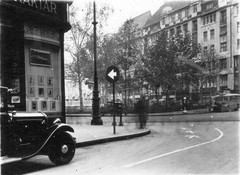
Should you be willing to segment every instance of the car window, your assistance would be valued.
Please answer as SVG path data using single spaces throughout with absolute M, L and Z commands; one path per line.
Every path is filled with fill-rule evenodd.
M 223 97 L 215 97 L 214 101 L 215 100 L 217 102 L 222 102 L 223 101 Z
M 227 102 L 228 100 L 229 102 L 229 97 L 223 97 L 223 101 Z

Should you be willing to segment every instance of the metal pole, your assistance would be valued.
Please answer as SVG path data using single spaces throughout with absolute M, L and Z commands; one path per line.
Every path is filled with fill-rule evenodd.
M 116 114 L 115 109 L 115 83 L 113 83 L 113 131 L 115 135 L 116 133 L 116 125 L 115 112 Z
M 96 21 L 96 17 L 95 0 L 93 3 L 94 17 L 94 21 L 92 23 L 94 26 L 94 86 L 93 91 L 92 108 L 92 118 L 91 125 L 103 125 L 103 122 L 100 116 L 99 107 L 100 98 L 99 97 L 98 84 L 97 67 L 97 61 L 96 63 L 97 55 L 97 48 L 96 39 L 97 41 L 96 32 L 96 27 L 97 23 Z

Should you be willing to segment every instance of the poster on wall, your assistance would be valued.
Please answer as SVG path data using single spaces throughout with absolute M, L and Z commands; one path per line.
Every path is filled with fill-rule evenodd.
M 37 105 L 37 101 L 32 101 L 32 106 L 31 104 L 32 108 L 32 111 L 36 111 L 38 109 Z
M 46 109 L 47 111 L 47 101 L 42 101 L 41 104 L 41 110 L 45 111 Z
M 55 101 L 51 101 L 50 104 L 50 109 L 52 110 L 56 110 L 56 102 Z
M 40 88 L 39 87 L 38 92 L 39 97 L 44 97 L 44 88 Z
M 38 76 L 38 85 L 40 86 L 44 86 L 44 76 Z
M 50 67 L 51 64 L 50 53 L 49 51 L 40 50 L 36 49 L 30 49 L 30 65 L 41 66 L 45 66 Z
M 34 84 L 34 76 L 32 75 L 28 75 L 28 84 L 29 86 L 33 86 Z
M 28 87 L 28 96 L 30 97 L 34 97 L 35 96 L 34 87 Z
M 48 88 L 47 93 L 48 93 L 48 97 L 53 97 L 53 88 Z

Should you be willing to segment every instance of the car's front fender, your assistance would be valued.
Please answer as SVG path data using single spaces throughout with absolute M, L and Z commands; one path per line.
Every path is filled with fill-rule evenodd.
M 55 124 L 49 128 L 47 132 L 48 132 L 48 134 L 46 138 L 43 142 L 39 149 L 33 154 L 22 158 L 23 159 L 27 159 L 36 155 L 37 154 L 46 154 L 48 150 L 48 148 L 53 142 L 54 144 L 54 137 L 59 136 L 57 135 L 61 135 L 62 132 L 74 132 L 74 129 L 70 126 L 66 124 L 62 123 L 57 123 Z

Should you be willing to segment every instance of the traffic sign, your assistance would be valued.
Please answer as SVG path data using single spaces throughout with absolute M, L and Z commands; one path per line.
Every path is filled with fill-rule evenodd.
M 118 81 L 120 74 L 119 69 L 115 66 L 111 66 L 107 68 L 106 75 L 106 79 L 111 83 L 116 83 L 114 82 Z

